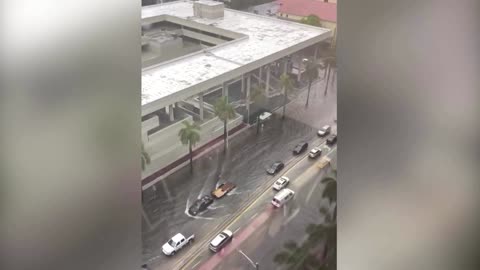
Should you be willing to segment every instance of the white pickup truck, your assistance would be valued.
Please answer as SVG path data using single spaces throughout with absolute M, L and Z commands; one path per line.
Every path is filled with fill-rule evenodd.
M 174 236 L 166 243 L 162 246 L 162 250 L 164 254 L 168 256 L 173 255 L 181 249 L 188 243 L 189 245 L 194 239 L 194 235 L 192 235 L 187 238 L 183 235 L 179 233 Z

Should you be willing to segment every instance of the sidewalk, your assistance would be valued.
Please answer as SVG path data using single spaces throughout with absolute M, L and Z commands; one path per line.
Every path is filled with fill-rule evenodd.
M 142 180 L 141 184 L 143 189 L 150 187 L 155 180 L 161 181 L 157 178 L 162 178 L 162 179 L 175 172 L 175 169 L 179 169 L 183 167 L 189 163 L 190 156 L 188 154 L 175 161 L 163 168 L 159 170 Z M 195 160 L 207 153 L 213 149 L 223 144 L 223 133 L 222 135 L 214 139 L 202 146 L 192 151 L 193 160 Z M 234 137 L 232 136 L 239 133 L 248 127 L 244 122 L 238 126 L 228 131 L 229 139 Z

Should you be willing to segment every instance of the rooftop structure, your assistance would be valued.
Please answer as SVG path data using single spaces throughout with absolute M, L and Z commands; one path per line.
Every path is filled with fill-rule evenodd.
M 284 14 L 297 15 L 295 16 L 305 17 L 311 15 L 315 15 L 319 17 L 322 21 L 337 22 L 337 7 L 336 3 L 325 2 L 322 0 L 280 0 L 280 7 L 278 12 Z
M 142 25 L 167 22 L 179 25 L 184 32 L 191 36 L 198 34 L 208 35 L 211 40 L 204 41 L 215 45 L 210 47 L 144 68 L 142 72 L 142 116 L 181 100 L 185 99 L 231 79 L 237 78 L 243 74 L 317 43 L 331 36 L 330 30 L 262 16 L 230 9 L 224 9 L 222 3 L 223 15 L 219 10 L 220 6 L 218 2 L 205 0 L 198 1 L 176 1 L 142 8 Z M 212 12 L 203 13 L 199 16 L 194 14 L 194 2 L 214 8 Z M 228 41 L 222 42 L 215 42 L 222 38 Z

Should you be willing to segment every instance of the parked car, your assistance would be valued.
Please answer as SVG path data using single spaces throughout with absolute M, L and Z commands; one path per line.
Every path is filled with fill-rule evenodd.
M 182 234 L 178 233 L 170 239 L 162 246 L 162 250 L 164 254 L 168 256 L 173 255 L 181 249 L 188 243 L 189 244 L 193 241 L 195 236 L 193 234 L 187 238 Z
M 267 173 L 271 175 L 273 175 L 275 174 L 284 168 L 284 166 L 283 162 L 279 161 L 275 161 L 267 170 Z
M 293 154 L 297 155 L 305 151 L 308 147 L 308 143 L 307 142 L 303 142 L 298 144 L 294 147 Z
M 331 159 L 326 156 L 325 156 L 321 158 L 317 164 L 317 167 L 321 169 L 322 169 L 330 163 Z
M 326 144 L 328 145 L 332 145 L 336 143 L 337 139 L 337 134 L 331 134 L 327 139 Z
M 226 195 L 227 194 L 236 187 L 236 185 L 232 183 L 228 182 L 226 182 L 222 184 L 216 189 L 211 193 L 212 197 L 219 199 Z
M 195 216 L 196 215 L 200 212 L 205 211 L 209 205 L 211 205 L 214 201 L 214 200 L 211 196 L 207 195 L 206 195 L 201 198 L 195 201 L 190 207 L 188 213 Z
M 295 192 L 290 189 L 286 188 L 285 188 L 276 194 L 272 200 L 272 204 L 276 207 L 278 208 L 281 207 L 287 202 L 294 197 Z
M 259 115 L 259 119 L 261 123 L 262 122 L 270 119 L 272 115 L 272 113 L 266 111 L 262 113 Z
M 284 188 L 288 185 L 290 181 L 288 177 L 285 176 L 281 176 L 273 185 L 273 189 L 279 191 Z
M 318 129 L 317 135 L 321 137 L 325 136 L 329 134 L 330 134 L 331 130 L 331 126 L 327 125 L 323 126 L 319 131 Z
M 209 249 L 214 252 L 218 252 L 220 250 L 233 239 L 233 233 L 229 230 L 224 230 L 219 234 L 210 242 Z
M 322 150 L 320 148 L 316 147 L 312 149 L 311 149 L 309 153 L 309 158 L 310 158 L 314 159 L 318 157 L 322 154 Z

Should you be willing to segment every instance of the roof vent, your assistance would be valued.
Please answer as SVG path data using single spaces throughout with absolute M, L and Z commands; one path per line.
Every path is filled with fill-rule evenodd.
M 214 19 L 223 18 L 224 16 L 224 5 L 222 2 L 218 2 L 209 0 L 200 0 L 193 2 L 194 16 L 196 17 L 210 19 Z

